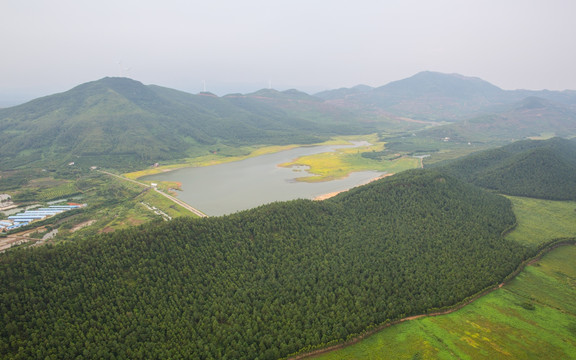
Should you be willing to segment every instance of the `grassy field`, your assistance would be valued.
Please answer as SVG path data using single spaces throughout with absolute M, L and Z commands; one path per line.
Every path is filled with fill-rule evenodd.
M 248 147 L 242 148 L 235 153 L 205 155 L 188 159 L 178 163 L 162 165 L 157 167 L 129 173 L 123 174 L 123 176 L 134 180 L 142 177 L 187 167 L 196 167 L 207 166 L 243 160 L 248 158 L 277 152 L 287 150 L 301 146 L 302 145 L 295 145 L 256 147 Z M 338 139 L 315 145 L 345 144 L 349 142 L 343 139 L 339 140 Z
M 283 164 L 284 166 L 299 165 L 305 165 L 310 166 L 311 172 L 318 176 L 299 179 L 303 181 L 326 181 L 345 177 L 351 172 L 357 171 L 372 170 L 394 173 L 420 166 L 420 160 L 410 157 L 405 157 L 392 161 L 376 161 L 364 158 L 359 154 L 366 151 L 379 151 L 383 149 L 385 143 L 379 142 L 377 134 L 365 135 L 343 136 L 333 138 L 329 141 L 312 145 L 343 145 L 348 144 L 352 141 L 366 141 L 374 145 L 350 149 L 341 149 L 336 152 L 315 155 L 303 157 L 292 163 Z M 154 168 L 123 174 L 126 178 L 137 179 L 142 177 L 185 167 L 192 167 L 207 166 L 230 162 L 291 149 L 300 146 L 295 144 L 283 146 L 269 146 L 257 148 L 244 148 L 236 154 L 213 154 L 189 159 L 182 163 L 164 165 Z
M 107 232 L 139 225 L 149 221 L 164 221 L 163 217 L 155 213 L 142 203 L 147 204 L 158 209 L 172 218 L 183 216 L 196 216 L 186 209 L 163 196 L 157 192 L 152 190 L 145 190 L 139 185 L 108 176 L 104 178 L 110 184 L 114 184 L 119 188 L 124 189 L 123 201 L 116 204 L 95 210 L 94 212 L 98 219 L 103 219 L 96 224 L 102 231 Z M 168 183 L 162 184 L 165 189 L 177 187 L 177 183 Z
M 390 173 L 394 173 L 418 167 L 420 166 L 420 159 L 408 156 L 401 157 L 394 160 L 382 160 L 378 161 L 362 157 L 360 153 L 374 151 L 380 151 L 385 147 L 384 143 L 377 143 L 377 139 L 376 135 L 362 137 L 362 140 L 369 141 L 372 145 L 360 147 L 339 149 L 334 152 L 324 153 L 300 157 L 294 161 L 282 164 L 280 166 L 288 167 L 298 165 L 309 166 L 309 172 L 316 176 L 302 177 L 297 179 L 298 181 L 315 182 L 327 181 L 347 177 L 351 172 L 371 170 Z
M 378 161 L 365 158 L 361 156 L 361 152 L 382 151 L 386 145 L 380 139 L 383 134 L 372 134 L 368 135 L 360 135 L 335 137 L 328 141 L 313 145 L 332 145 L 347 144 L 351 141 L 366 141 L 373 145 L 350 149 L 341 149 L 335 152 L 304 156 L 292 162 L 283 164 L 283 166 L 303 165 L 311 167 L 309 171 L 316 176 L 304 177 L 297 180 L 311 182 L 328 181 L 345 177 L 352 172 L 371 170 L 394 173 L 421 166 L 420 160 L 409 155 L 413 153 L 432 155 L 424 160 L 426 164 L 459 157 L 477 151 L 496 146 L 489 144 L 474 144 L 470 145 L 423 138 L 415 138 L 409 137 L 402 140 L 406 143 L 400 144 L 396 142 L 393 146 L 398 148 L 397 151 L 400 157 L 394 160 L 382 160 Z M 128 178 L 133 179 L 186 167 L 206 166 L 242 160 L 248 158 L 286 150 L 300 146 L 295 144 L 283 146 L 249 147 L 237 149 L 233 152 L 221 152 L 188 159 L 179 163 L 162 165 L 157 167 L 124 174 Z M 433 149 L 432 153 L 426 150 Z
M 479 144 L 478 142 L 471 143 L 460 141 L 444 141 L 439 137 L 433 137 L 411 136 L 405 133 L 405 136 L 385 139 L 388 143 L 388 148 L 396 152 L 402 153 L 429 154 L 430 156 L 425 159 L 425 166 L 442 161 L 455 159 L 467 155 L 471 153 L 488 149 L 503 145 L 503 142 L 492 142 L 488 140 Z
M 464 156 L 477 152 L 485 150 L 496 147 L 496 146 L 488 144 L 482 144 L 484 145 L 462 146 L 442 149 L 438 152 L 432 153 L 430 157 L 428 157 L 424 160 L 425 166 L 444 161 L 453 160 L 457 159 Z
M 165 197 L 161 195 L 155 191 L 149 191 L 141 196 L 141 200 L 147 202 L 163 211 L 173 218 L 183 216 L 187 216 L 198 217 L 192 213 L 188 210 L 177 204 Z
M 514 231 L 507 235 L 507 239 L 513 240 L 528 245 L 537 245 L 548 241 L 555 238 L 576 236 L 576 202 L 560 201 L 552 201 L 510 196 L 509 198 L 512 202 L 517 219 L 518 225 Z
M 509 284 L 452 314 L 409 321 L 386 329 L 355 345 L 317 357 L 317 359 L 576 359 L 576 303 L 573 301 L 576 297 L 576 246 L 563 246 L 551 252 L 533 266 L 527 268 Z

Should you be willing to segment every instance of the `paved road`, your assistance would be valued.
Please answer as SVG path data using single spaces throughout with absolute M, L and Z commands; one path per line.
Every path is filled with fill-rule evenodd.
M 165 197 L 188 210 L 198 216 L 203 217 L 209 217 L 199 210 L 180 200 L 155 188 L 154 189 L 155 191 Z M 150 188 L 150 186 L 144 183 L 108 172 L 100 170 L 97 171 L 123 180 L 132 182 L 137 184 L 146 188 Z

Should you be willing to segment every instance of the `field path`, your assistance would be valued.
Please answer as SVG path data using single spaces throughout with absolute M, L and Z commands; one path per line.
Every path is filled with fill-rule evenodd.
M 47 229 L 43 226 L 11 234 L 3 238 L 0 238 L 0 253 L 3 252 L 13 246 L 33 240 L 37 241 L 41 239 L 36 239 L 30 238 L 30 234 L 40 231 L 44 231 Z

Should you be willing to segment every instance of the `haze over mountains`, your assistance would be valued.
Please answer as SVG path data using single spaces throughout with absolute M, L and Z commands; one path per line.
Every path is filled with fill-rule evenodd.
M 576 134 L 576 112 L 570 103 L 566 104 L 534 96 L 530 96 L 519 101 L 500 106 L 498 111 L 465 119 L 448 125 L 423 130 L 419 135 L 434 138 L 449 138 L 454 141 L 469 142 L 480 142 L 487 138 L 502 140 L 506 142 L 531 137 L 535 137 L 545 134 L 549 134 L 561 136 L 570 136 Z
M 576 91 L 539 91 L 521 90 L 507 91 L 478 78 L 464 76 L 457 74 L 447 74 L 425 71 L 406 79 L 396 81 L 380 87 L 357 86 L 349 89 L 342 89 L 327 91 L 316 94 L 330 103 L 345 107 L 359 107 L 378 112 L 384 112 L 392 115 L 430 121 L 452 121 L 501 110 L 507 106 L 530 96 L 543 98 L 576 109 Z
M 376 88 L 361 85 L 350 89 L 339 89 L 311 95 L 295 90 L 279 91 L 267 89 L 248 94 L 232 94 L 221 97 L 208 93 L 194 95 L 154 85 L 145 86 L 140 82 L 125 78 L 106 78 L 80 85 L 66 92 L 40 98 L 18 106 L 0 110 L 0 151 L 3 155 L 0 168 L 12 168 L 20 166 L 55 166 L 73 161 L 91 165 L 137 167 L 154 162 L 207 154 L 211 152 L 226 154 L 227 149 L 241 146 L 286 144 L 290 143 L 307 144 L 321 141 L 338 134 L 360 134 L 393 129 L 414 130 L 430 123 L 465 120 L 449 127 L 439 127 L 429 130 L 428 136 L 460 138 L 467 142 L 476 135 L 488 130 L 503 138 L 514 139 L 548 133 L 565 136 L 576 134 L 576 91 L 506 91 L 480 79 L 453 74 L 422 72 L 411 77 Z

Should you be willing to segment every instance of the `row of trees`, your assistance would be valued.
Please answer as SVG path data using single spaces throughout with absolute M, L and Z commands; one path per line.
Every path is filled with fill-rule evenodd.
M 322 202 L 303 200 L 272 204 L 224 217 L 200 219 L 179 219 L 166 224 L 149 224 L 142 227 L 54 246 L 2 254 L 0 260 L 0 358 L 114 358 L 275 359 L 297 352 L 304 348 L 340 341 L 372 325 L 452 304 L 504 278 L 526 255 L 525 248 L 501 238 L 501 233 L 516 222 L 509 201 L 436 172 L 410 171 L 365 186 Z

